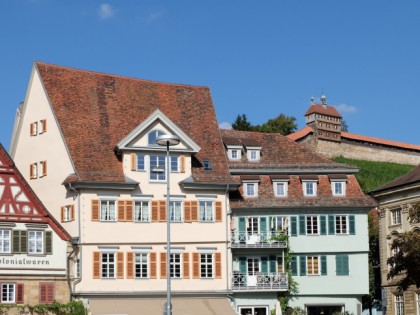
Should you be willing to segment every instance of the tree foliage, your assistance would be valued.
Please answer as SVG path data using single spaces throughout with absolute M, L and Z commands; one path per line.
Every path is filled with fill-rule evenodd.
M 342 118 L 341 127 L 341 131 L 346 132 L 348 132 L 348 126 L 347 122 L 343 119 Z
M 289 117 L 284 114 L 281 114 L 275 118 L 269 120 L 261 125 L 252 125 L 248 120 L 246 114 L 241 114 L 243 115 L 238 115 L 233 124 L 232 123 L 232 128 L 235 130 L 250 131 L 254 131 L 268 133 L 279 133 L 283 135 L 289 134 L 297 130 L 296 118 L 292 116 Z
M 394 255 L 388 258 L 387 262 L 390 267 L 390 270 L 387 276 L 389 279 L 398 278 L 397 286 L 401 289 L 406 290 L 411 285 L 415 285 L 418 289 L 420 286 L 420 232 L 417 228 L 403 233 L 396 236 L 392 243 L 391 248 Z M 420 203 L 413 206 L 409 211 L 408 219 L 410 223 L 420 223 Z

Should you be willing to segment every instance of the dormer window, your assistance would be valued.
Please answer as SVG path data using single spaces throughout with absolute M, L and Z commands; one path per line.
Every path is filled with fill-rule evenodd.
M 243 185 L 243 194 L 245 198 L 253 198 L 258 197 L 258 192 L 259 176 L 248 175 L 246 176 L 241 177 Z
M 247 157 L 249 161 L 259 161 L 260 159 L 260 150 L 258 149 L 248 149 L 247 152 Z
M 231 160 L 241 160 L 241 149 L 239 148 L 230 148 L 232 149 L 228 149 L 228 153 L 230 161 Z
M 317 181 L 309 180 L 304 180 L 306 181 L 302 181 L 302 184 L 304 196 L 310 197 L 318 195 L 317 194 Z
M 161 130 L 153 130 L 148 133 L 148 145 L 151 146 L 157 146 L 156 141 L 157 137 L 162 135 L 166 135 L 164 134 L 166 133 Z
M 344 174 L 330 174 L 328 176 L 331 183 L 331 187 L 332 195 L 335 196 L 345 196 L 346 194 L 346 186 L 347 176 Z

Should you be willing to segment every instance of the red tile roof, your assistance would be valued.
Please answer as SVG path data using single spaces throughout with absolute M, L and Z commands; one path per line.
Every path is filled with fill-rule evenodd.
M 192 179 L 197 182 L 231 182 L 232 178 L 229 173 L 226 159 L 220 157 L 224 157 L 224 149 L 209 89 L 205 87 L 163 83 L 75 69 L 37 62 L 36 65 L 67 145 L 79 179 L 84 181 L 125 182 L 122 164 L 114 152 L 115 145 L 156 110 L 160 110 L 186 134 L 201 147 L 201 151 L 195 155 L 200 162 L 203 158 L 211 160 L 213 170 L 205 172 L 198 162 L 193 164 Z
M 331 116 L 340 118 L 342 117 L 339 113 L 335 108 L 334 106 L 317 104 L 312 104 L 314 105 L 311 105 L 307 112 L 306 111 L 305 116 L 309 115 L 313 113 L 321 114 Z
M 311 127 L 307 126 L 304 127 L 304 128 L 297 131 L 293 133 L 287 135 L 286 137 L 294 141 L 298 140 L 299 139 L 303 138 L 312 133 L 313 133 L 313 129 Z
M 347 168 L 347 166 L 333 162 L 303 145 L 297 143 L 278 133 L 265 133 L 222 129 L 221 132 L 223 139 L 230 138 L 230 139 L 234 138 L 243 141 L 248 141 L 250 140 L 258 142 L 261 146 L 261 158 L 259 163 L 253 162 L 248 162 L 244 154 L 241 161 L 229 161 L 229 165 L 230 169 L 235 168 L 247 167 L 248 168 L 275 168 L 288 166 L 293 167 L 313 167 L 315 166 L 325 168 Z
M 416 150 L 420 151 L 420 145 L 416 145 L 400 142 L 389 140 L 385 140 L 383 139 L 360 135 L 346 132 L 341 132 L 341 137 L 343 138 L 347 138 L 347 139 L 360 141 L 373 143 L 383 145 L 401 148 L 405 149 Z

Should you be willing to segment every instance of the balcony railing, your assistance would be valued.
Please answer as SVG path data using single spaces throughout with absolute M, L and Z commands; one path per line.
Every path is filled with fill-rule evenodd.
M 232 290 L 235 291 L 288 291 L 288 277 L 287 273 L 273 273 L 267 274 L 247 275 L 239 273 L 235 273 L 232 277 Z
M 231 244 L 232 248 L 285 248 L 287 245 L 287 236 L 286 232 L 280 232 L 276 231 L 264 233 L 257 233 L 259 234 L 252 233 L 232 231 L 231 236 Z

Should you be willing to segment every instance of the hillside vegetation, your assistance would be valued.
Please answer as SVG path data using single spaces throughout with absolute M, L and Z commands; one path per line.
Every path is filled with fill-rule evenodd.
M 407 173 L 416 167 L 411 165 L 393 163 L 385 162 L 377 162 L 371 161 L 350 159 L 342 157 L 337 157 L 332 160 L 339 163 L 345 163 L 345 164 L 359 168 L 359 172 L 356 173 L 356 177 L 363 191 L 367 193 L 374 189 L 378 188 L 391 181 Z

